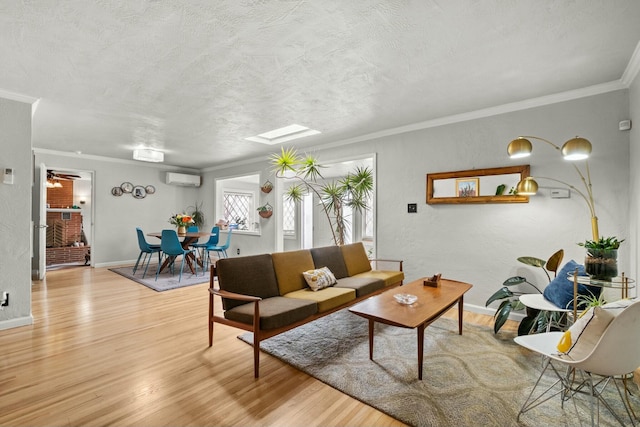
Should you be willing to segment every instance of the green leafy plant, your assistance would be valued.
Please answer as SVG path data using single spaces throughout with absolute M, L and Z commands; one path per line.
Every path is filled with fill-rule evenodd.
M 605 250 L 609 250 L 618 249 L 621 243 L 625 241 L 623 240 L 625 239 L 619 240 L 615 237 L 606 237 L 608 238 L 601 237 L 598 241 L 591 240 L 587 240 L 583 243 L 578 243 L 578 245 L 587 248 L 585 249 Z
M 317 197 L 330 225 L 335 245 L 343 245 L 345 241 L 345 233 L 349 225 L 349 219 L 344 216 L 344 207 L 349 207 L 353 210 L 361 212 L 368 209 L 368 204 L 373 192 L 373 171 L 367 167 L 358 167 L 338 180 L 324 183 L 319 183 L 323 178 L 321 171 L 325 166 L 321 165 L 315 157 L 307 154 L 300 156 L 294 148 L 286 149 L 282 148 L 280 153 L 273 154 L 270 159 L 277 178 L 294 180 L 298 182 L 289 187 L 285 194 L 286 198 L 298 203 L 307 193 L 312 192 Z
M 204 214 L 202 210 L 202 206 L 203 202 L 198 203 L 196 202 L 194 206 L 190 206 L 186 209 L 189 211 L 194 224 L 200 228 L 204 226 L 205 221 Z
M 503 287 L 490 296 L 484 306 L 488 306 L 494 302 L 501 301 L 494 316 L 494 333 L 497 333 L 506 322 L 513 311 L 524 311 L 526 307 L 518 298 L 528 292 L 512 291 L 511 288 L 524 283 L 528 285 L 539 293 L 543 293 L 540 289 L 525 278 L 521 276 L 515 276 L 507 279 L 503 283 Z M 533 330 L 543 330 L 550 321 L 554 320 L 551 316 L 557 313 L 552 314 L 542 311 L 528 309 L 526 315 L 522 320 L 518 328 L 518 335 L 528 334 Z M 516 258 L 518 261 L 524 264 L 542 269 L 551 282 L 550 271 L 556 273 L 564 255 L 564 251 L 561 249 L 553 254 L 547 261 L 537 258 L 528 256 Z

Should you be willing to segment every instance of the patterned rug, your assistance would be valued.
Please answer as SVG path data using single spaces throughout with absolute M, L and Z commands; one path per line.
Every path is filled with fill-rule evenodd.
M 132 274 L 133 266 L 114 268 L 108 269 L 125 277 L 159 292 L 198 284 L 204 283 L 209 281 L 209 271 L 205 272 L 204 277 L 201 270 L 197 270 L 198 276 L 194 275 L 185 265 L 181 280 L 179 282 L 179 263 L 176 267 L 174 275 L 167 269 L 160 273 L 156 281 L 155 273 L 157 268 L 157 264 L 149 266 L 146 276 L 142 278 L 144 272 L 144 268 L 138 268 L 135 275 Z
M 516 419 L 518 413 L 541 371 L 541 357 L 513 343 L 513 335 L 502 333 L 495 336 L 490 328 L 465 324 L 462 337 L 457 334 L 457 321 L 446 319 L 437 320 L 425 330 L 423 381 L 418 380 L 416 331 L 376 324 L 373 362 L 368 357 L 368 321 L 343 310 L 261 342 L 261 349 L 329 385 L 409 425 L 416 426 L 567 426 L 590 425 L 588 397 L 581 395 L 561 407 L 558 396 L 546 402 Z M 621 416 L 626 417 L 614 386 L 610 384 L 606 391 L 610 402 Z M 619 425 L 606 409 L 600 406 L 600 426 Z M 640 415 L 637 388 L 629 382 L 635 395 L 631 399 L 635 411 Z M 244 333 L 239 338 L 251 345 L 252 333 Z M 552 384 L 551 373 L 542 380 L 546 384 Z

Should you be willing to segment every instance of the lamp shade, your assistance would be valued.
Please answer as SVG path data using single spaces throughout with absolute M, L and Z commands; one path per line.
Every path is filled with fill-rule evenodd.
M 576 137 L 571 139 L 564 143 L 561 150 L 563 157 L 567 160 L 582 160 L 588 158 L 592 150 L 592 145 L 587 139 L 576 136 Z
M 523 195 L 527 196 L 536 194 L 538 190 L 538 185 L 533 177 L 527 177 L 518 183 L 516 187 L 516 191 L 518 195 Z
M 508 146 L 507 150 L 510 157 L 512 159 L 526 157 L 530 155 L 532 151 L 532 143 L 528 139 L 520 137 L 511 141 Z
M 134 149 L 133 154 L 133 159 L 136 160 L 150 162 L 164 162 L 164 152 L 156 150 L 145 148 L 141 149 Z

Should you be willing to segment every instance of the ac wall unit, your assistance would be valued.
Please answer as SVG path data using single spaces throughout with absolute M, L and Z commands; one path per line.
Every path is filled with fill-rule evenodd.
M 169 184 L 185 186 L 190 186 L 199 187 L 201 184 L 201 177 L 198 175 L 192 175 L 170 172 L 166 172 L 166 183 Z

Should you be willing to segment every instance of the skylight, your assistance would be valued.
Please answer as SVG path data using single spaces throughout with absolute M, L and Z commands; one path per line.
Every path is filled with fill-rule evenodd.
M 253 137 L 244 138 L 247 140 L 264 144 L 273 145 L 296 139 L 321 133 L 320 131 L 315 130 L 296 124 L 287 126 L 266 132 Z

